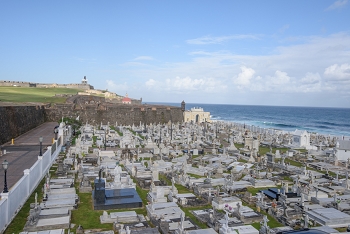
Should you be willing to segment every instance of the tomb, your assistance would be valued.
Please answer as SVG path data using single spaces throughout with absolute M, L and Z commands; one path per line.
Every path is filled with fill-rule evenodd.
M 99 178 L 95 180 L 95 188 L 92 195 L 94 202 L 94 209 L 97 210 L 120 209 L 125 208 L 133 208 L 142 207 L 142 201 L 138 194 L 134 188 L 110 189 L 105 189 L 105 180 L 100 177 L 102 172 L 100 169 Z

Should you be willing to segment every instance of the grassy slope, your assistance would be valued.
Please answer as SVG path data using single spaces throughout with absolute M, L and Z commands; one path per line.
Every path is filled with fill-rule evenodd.
M 38 102 L 47 103 L 51 102 L 58 103 L 64 103 L 67 98 L 61 97 L 53 97 L 57 94 L 76 94 L 82 90 L 77 89 L 63 88 L 39 88 L 19 87 L 0 87 L 0 102 Z

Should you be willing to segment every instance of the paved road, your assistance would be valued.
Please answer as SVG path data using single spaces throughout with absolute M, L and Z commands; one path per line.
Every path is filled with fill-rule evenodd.
M 1 164 L 5 159 L 9 162 L 7 173 L 7 184 L 9 190 L 23 175 L 23 171 L 30 168 L 34 164 L 38 158 L 39 153 L 40 149 L 39 142 L 39 137 L 42 136 L 43 138 L 43 154 L 44 154 L 46 147 L 51 145 L 54 137 L 54 127 L 58 125 L 56 122 L 47 122 L 43 124 L 18 137 L 14 141 L 14 145 L 11 145 L 11 141 L 1 146 L 2 152 L 3 153 L 5 149 L 7 153 L 0 156 L 0 191 L 2 192 L 4 185 L 4 171 Z

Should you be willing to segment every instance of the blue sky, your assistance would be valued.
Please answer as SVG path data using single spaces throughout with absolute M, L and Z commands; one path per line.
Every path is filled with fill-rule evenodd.
M 0 80 L 4 80 L 58 83 L 79 83 L 83 77 L 87 76 L 89 83 L 97 89 L 107 89 L 122 95 L 128 93 L 131 98 L 142 98 L 146 102 L 180 102 L 184 100 L 189 103 L 217 103 L 234 104 L 350 107 L 350 0 L 245 1 L 209 1 L 203 0 L 199 1 L 86 1 L 3 1 L 0 5 Z

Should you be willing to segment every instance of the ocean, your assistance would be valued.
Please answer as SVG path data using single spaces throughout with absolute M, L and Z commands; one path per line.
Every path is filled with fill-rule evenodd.
M 186 103 L 186 110 L 189 110 L 193 107 L 200 107 L 204 109 L 204 111 L 211 113 L 211 120 L 226 121 L 256 126 L 264 128 L 270 128 L 288 131 L 293 131 L 297 129 L 321 134 L 325 135 L 350 137 L 350 108 L 337 108 L 315 107 L 264 106 L 242 105 L 212 104 L 198 104 Z M 176 106 L 180 106 L 180 103 L 152 103 L 155 104 L 164 104 Z

